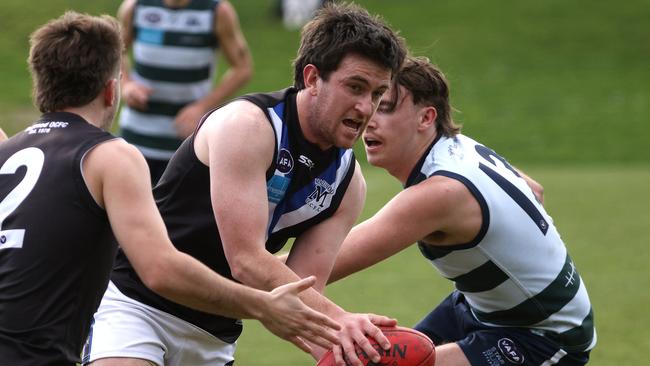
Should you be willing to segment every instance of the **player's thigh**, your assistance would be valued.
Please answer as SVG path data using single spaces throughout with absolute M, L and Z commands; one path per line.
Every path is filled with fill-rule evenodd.
M 83 352 L 83 365 L 92 364 L 97 365 L 96 361 L 103 360 L 109 365 L 122 365 L 121 361 L 128 362 L 132 359 L 135 365 L 139 365 L 142 360 L 146 361 L 145 365 L 163 365 L 165 354 L 168 350 L 166 335 L 164 331 L 166 327 L 162 312 L 147 307 L 121 293 L 114 284 L 110 282 L 99 307 L 94 315 L 93 322 Z

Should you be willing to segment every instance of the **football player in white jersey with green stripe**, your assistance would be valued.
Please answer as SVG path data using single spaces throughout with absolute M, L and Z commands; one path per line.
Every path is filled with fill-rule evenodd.
M 541 186 L 515 169 L 492 150 L 462 134 L 451 118 L 448 85 L 442 73 L 426 59 L 410 57 L 396 76 L 391 90 L 385 94 L 376 113 L 363 134 L 369 164 L 384 168 L 406 187 L 371 218 L 355 227 L 343 244 L 332 273 L 331 282 L 374 264 L 417 242 L 422 253 L 444 277 L 454 281 L 456 290 L 414 327 L 429 336 L 437 346 L 437 366 L 491 365 L 585 365 L 596 342 L 591 305 L 583 282 L 556 229 L 541 203 Z
M 120 134 L 128 142 L 136 146 L 146 158 L 153 183 L 157 182 L 172 155 L 186 137 L 191 134 L 204 113 L 224 102 L 251 79 L 253 71 L 253 61 L 235 9 L 231 3 L 225 0 L 123 0 L 118 16 L 122 24 L 125 47 L 132 51 L 132 65 L 129 66 L 129 58 L 124 57 L 122 87 L 124 104 L 119 117 Z M 228 67 L 219 82 L 215 84 L 218 58 L 226 60 Z

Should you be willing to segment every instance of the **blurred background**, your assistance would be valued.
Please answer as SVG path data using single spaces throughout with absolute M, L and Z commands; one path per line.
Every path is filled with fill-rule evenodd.
M 592 354 L 592 365 L 639 365 L 647 363 L 644 350 L 650 349 L 650 318 L 644 308 L 650 303 L 650 249 L 650 124 L 650 0 L 628 0 L 623 3 L 600 0 L 548 1 L 510 0 L 492 1 L 366 0 L 356 2 L 381 16 L 404 36 L 413 54 L 427 56 L 442 68 L 451 84 L 454 119 L 464 125 L 462 132 L 482 142 L 545 185 L 546 205 L 575 260 L 592 298 L 599 342 Z M 396 317 L 403 326 L 412 326 L 451 290 L 451 286 L 435 272 L 413 247 L 373 268 L 336 283 L 327 290 L 330 297 L 348 310 L 380 313 Z M 13 0 L 3 0 L 0 6 L 0 81 L 0 126 L 11 136 L 39 117 L 30 100 L 31 83 L 27 69 L 28 36 L 37 26 L 69 9 L 96 14 L 116 14 L 119 0 L 53 0 L 35 3 Z M 291 62 L 298 47 L 299 31 L 285 27 L 277 12 L 277 0 L 232 0 L 254 58 L 255 75 L 242 92 L 273 91 L 289 85 L 292 80 Z M 248 322 L 236 354 L 238 365 L 307 365 L 315 363 L 296 348 L 273 337 L 255 322 Z M 368 200 L 362 217 L 368 217 L 400 189 L 399 184 L 382 171 L 366 165 L 361 144 L 355 148 L 368 182 Z

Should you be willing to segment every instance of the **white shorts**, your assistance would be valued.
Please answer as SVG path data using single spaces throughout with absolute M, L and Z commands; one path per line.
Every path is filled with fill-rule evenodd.
M 224 366 L 233 364 L 236 344 L 229 344 L 192 324 L 174 316 L 125 296 L 113 283 L 110 282 L 95 316 L 83 353 L 83 365 L 102 358 L 115 357 L 122 357 L 144 359 L 160 366 L 182 366 L 187 365 L 204 366 Z

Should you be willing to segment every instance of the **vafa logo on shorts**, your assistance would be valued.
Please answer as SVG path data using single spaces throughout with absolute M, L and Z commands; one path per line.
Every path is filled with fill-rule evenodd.
M 497 345 L 499 350 L 502 354 L 509 362 L 513 364 L 520 365 L 524 363 L 524 357 L 522 353 L 518 350 L 514 342 L 508 338 L 502 338 L 498 340 Z

